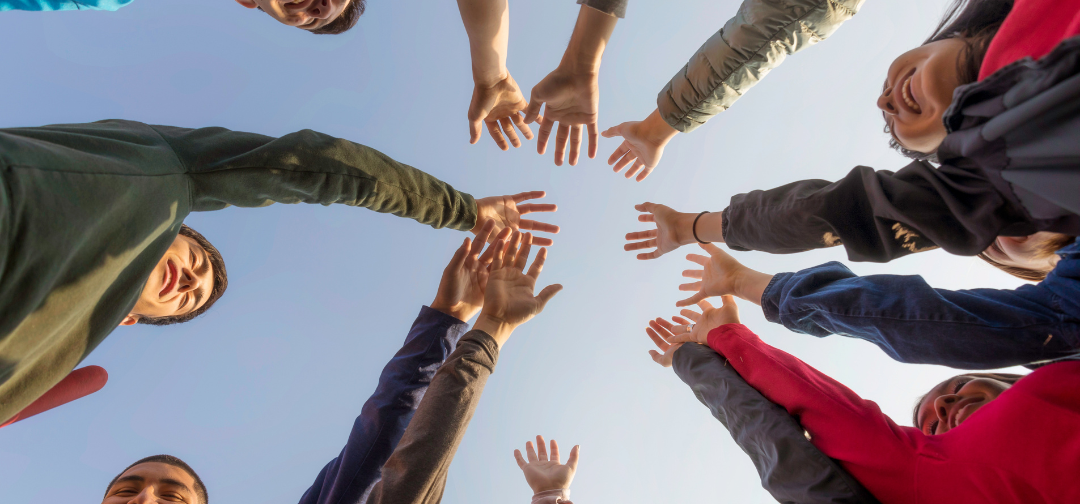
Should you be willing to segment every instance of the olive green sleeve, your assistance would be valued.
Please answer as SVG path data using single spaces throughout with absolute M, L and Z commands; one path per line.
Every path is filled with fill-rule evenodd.
M 473 197 L 426 173 L 396 161 L 372 148 L 309 130 L 303 130 L 277 138 L 219 128 L 189 129 L 155 125 L 155 130 L 168 142 L 191 178 L 191 206 L 194 211 L 218 210 L 227 206 L 256 207 L 279 203 L 347 204 L 412 219 L 436 228 L 471 229 L 476 221 L 476 205 Z
M 743 94 L 763 78 L 768 72 L 782 63 L 785 57 L 827 38 L 843 23 L 855 15 L 864 0 L 744 0 L 737 13 L 723 28 L 706 41 L 657 96 L 658 111 L 665 122 L 681 132 L 690 132 L 729 107 Z

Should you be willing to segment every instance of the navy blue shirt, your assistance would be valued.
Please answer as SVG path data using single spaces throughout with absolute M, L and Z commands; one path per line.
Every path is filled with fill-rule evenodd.
M 443 313 L 425 306 L 415 320 L 403 346 L 384 367 L 375 393 L 365 402 L 341 453 L 327 464 L 300 500 L 300 504 L 357 504 L 365 501 L 369 492 L 380 479 L 383 465 L 394 451 L 437 370 L 451 353 L 459 339 L 467 332 L 468 324 Z
M 766 318 L 796 332 L 822 337 L 837 334 L 864 339 L 877 345 L 893 358 L 901 362 L 937 364 L 964 369 L 988 369 L 1072 357 L 1080 351 L 1080 242 L 1058 250 L 1061 260 L 1043 282 L 1010 290 L 989 289 L 951 290 L 931 288 L 921 276 L 877 275 L 859 277 L 840 263 L 832 262 L 797 272 L 777 274 L 762 295 L 761 304 Z

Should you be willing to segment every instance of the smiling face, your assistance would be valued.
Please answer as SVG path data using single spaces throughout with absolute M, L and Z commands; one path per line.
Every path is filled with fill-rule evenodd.
M 183 315 L 198 309 L 206 303 L 214 286 L 213 269 L 206 250 L 193 239 L 187 236 L 178 235 L 152 272 L 139 298 L 131 312 L 121 324 L 126 325 L 134 324 L 142 317 L 166 317 Z
M 166 503 L 200 504 L 194 478 L 182 468 L 159 462 L 146 462 L 134 466 L 125 471 L 108 489 L 101 504 L 122 504 L 137 503 L 141 504 Z
M 953 92 L 960 84 L 958 65 L 961 54 L 967 47 L 965 40 L 960 38 L 952 38 L 926 44 L 903 54 L 894 60 L 889 69 L 882 93 L 877 100 L 877 105 L 882 111 L 890 130 L 897 142 L 909 150 L 928 153 L 935 151 L 947 135 L 942 119 L 945 111 L 951 105 Z
M 966 376 L 960 375 L 935 387 L 922 400 L 916 414 L 916 425 L 924 434 L 931 435 L 942 434 L 957 427 L 978 410 L 996 398 L 1012 385 L 994 378 Z
M 345 9 L 351 0 L 236 0 L 240 5 L 250 8 L 258 8 L 269 15 L 280 23 L 306 30 L 316 30 L 333 22 Z

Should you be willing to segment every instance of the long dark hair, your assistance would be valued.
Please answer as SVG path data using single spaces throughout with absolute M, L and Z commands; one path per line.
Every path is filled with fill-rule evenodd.
M 960 85 L 976 82 L 989 44 L 1012 9 L 1015 0 L 954 0 L 935 29 L 922 45 L 953 38 L 963 39 L 966 46 L 961 52 L 957 61 L 957 68 Z M 897 141 L 886 123 L 885 132 L 891 136 L 889 145 L 906 157 L 919 160 L 936 160 L 935 154 L 911 150 L 904 147 Z
M 996 380 L 1013 385 L 1026 375 L 1007 373 L 966 373 L 954 376 L 938 384 L 925 394 L 919 397 L 914 406 L 913 411 L 913 425 L 918 426 L 918 417 L 919 409 L 926 397 L 935 389 L 946 383 L 961 377 L 980 378 L 986 378 Z

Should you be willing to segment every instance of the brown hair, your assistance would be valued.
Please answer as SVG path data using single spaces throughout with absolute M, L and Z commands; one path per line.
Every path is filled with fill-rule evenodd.
M 188 473 L 194 479 L 195 485 L 195 490 L 199 499 L 199 504 L 208 504 L 208 493 L 205 485 L 195 471 L 186 463 L 177 457 L 165 454 L 160 454 L 143 458 L 131 464 L 112 479 L 107 487 L 105 496 L 108 497 L 108 492 L 120 477 L 131 468 L 142 463 L 152 463 L 154 462 L 167 464 L 181 469 Z
M 959 55 L 957 62 L 958 79 L 961 86 L 976 81 L 989 44 L 1012 9 L 1014 0 L 954 0 L 935 29 L 922 45 L 953 38 L 962 39 L 966 45 Z M 887 124 L 883 130 L 890 135 L 889 146 L 905 156 L 913 159 L 937 161 L 935 153 L 926 153 L 908 149 L 901 145 Z
M 310 33 L 317 34 L 338 34 L 343 33 L 353 28 L 357 23 L 360 17 L 364 13 L 365 7 L 365 0 L 351 0 L 339 16 L 333 21 L 322 27 L 315 30 L 310 30 Z
M 966 373 L 957 375 L 945 380 L 934 386 L 931 390 L 919 397 L 915 403 L 913 410 L 913 425 L 918 426 L 918 417 L 919 409 L 926 397 L 935 389 L 951 381 L 961 377 L 980 378 L 986 378 L 1001 381 L 1009 384 L 1010 386 L 1016 383 L 1026 375 L 1007 373 Z
M 1034 259 L 1047 259 L 1054 255 L 1058 250 L 1071 244 L 1076 240 L 1077 237 L 1058 233 L 1054 233 L 1052 236 L 1037 244 Z M 989 257 L 985 252 L 980 252 L 977 256 L 991 265 L 1015 277 L 1025 280 L 1037 282 L 1044 280 L 1048 273 L 1044 271 L 1028 269 L 1005 265 L 998 262 Z M 997 245 L 993 243 L 992 247 Z
M 137 323 L 153 325 L 170 325 L 189 321 L 206 312 L 224 293 L 228 285 L 227 273 L 223 259 L 219 251 L 201 234 L 186 225 L 182 224 L 178 234 L 192 239 L 205 250 L 213 272 L 213 280 L 214 284 L 206 301 L 200 308 L 182 315 L 162 317 L 140 317 Z

